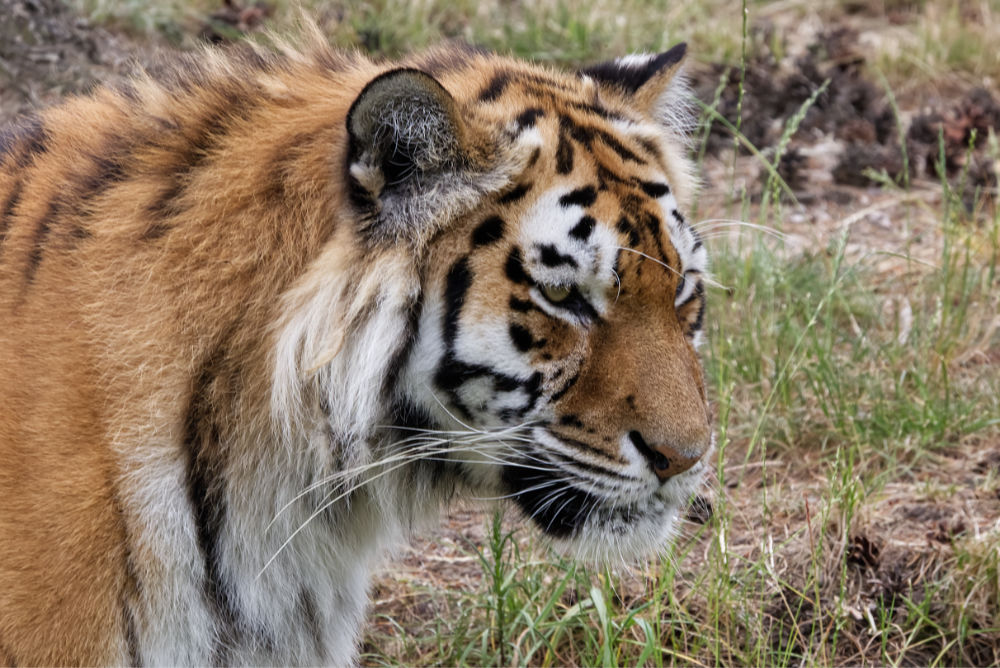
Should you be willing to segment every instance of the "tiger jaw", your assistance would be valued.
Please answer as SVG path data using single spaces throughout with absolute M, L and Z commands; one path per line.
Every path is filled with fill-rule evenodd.
M 450 455 L 459 465 L 468 484 L 479 491 L 476 497 L 509 499 L 528 517 L 559 552 L 593 562 L 607 562 L 655 555 L 664 549 L 676 532 L 676 524 L 690 498 L 702 484 L 707 468 L 704 457 L 686 471 L 661 481 L 638 456 L 624 471 L 615 471 L 577 454 L 569 455 L 573 448 L 562 443 L 546 427 L 536 426 L 502 431 L 495 442 L 468 450 L 459 448 Z

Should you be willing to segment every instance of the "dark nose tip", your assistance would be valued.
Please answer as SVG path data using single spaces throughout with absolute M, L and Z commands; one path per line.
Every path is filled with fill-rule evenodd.
M 703 449 L 698 447 L 698 454 L 691 456 L 685 456 L 676 449 L 666 444 L 649 445 L 639 431 L 631 430 L 628 435 L 630 440 L 640 452 L 649 460 L 654 472 L 660 480 L 664 480 L 688 470 L 700 459 Z

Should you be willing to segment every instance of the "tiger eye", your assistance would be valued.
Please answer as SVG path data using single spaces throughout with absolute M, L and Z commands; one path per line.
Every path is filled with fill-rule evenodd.
M 559 303 L 566 300 L 571 293 L 571 287 L 560 285 L 541 285 L 540 289 L 545 297 L 550 301 L 554 303 Z

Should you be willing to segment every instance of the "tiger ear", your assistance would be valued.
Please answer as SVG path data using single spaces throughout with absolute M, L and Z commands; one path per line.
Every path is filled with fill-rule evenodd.
M 677 115 L 674 109 L 686 110 L 690 103 L 687 98 L 688 88 L 679 74 L 685 57 L 687 48 L 685 43 L 680 43 L 665 52 L 653 55 L 631 55 L 585 68 L 581 73 L 596 81 L 599 85 L 625 95 L 639 111 L 664 121 L 674 121 Z
M 349 138 L 348 169 L 352 200 L 363 212 L 361 230 L 371 241 L 421 240 L 453 212 L 462 199 L 462 185 L 468 183 L 473 160 L 467 147 L 469 133 L 451 94 L 431 76 L 415 69 L 395 69 L 380 75 L 366 85 L 349 110 L 347 120 Z

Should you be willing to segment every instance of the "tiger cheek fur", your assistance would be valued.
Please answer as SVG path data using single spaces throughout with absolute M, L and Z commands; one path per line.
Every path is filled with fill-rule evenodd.
M 347 664 L 355 661 L 371 570 L 385 552 L 459 493 L 507 496 L 559 547 L 594 560 L 646 554 L 664 548 L 689 495 L 698 487 L 712 438 L 697 347 L 704 313 L 705 249 L 682 213 L 696 182 L 685 154 L 686 92 L 678 72 L 685 48 L 621 59 L 568 74 L 471 49 L 447 46 L 390 64 L 332 50 L 314 33 L 305 48 L 207 50 L 157 73 L 55 107 L 0 133 L 0 503 L 0 662 L 15 664 Z

